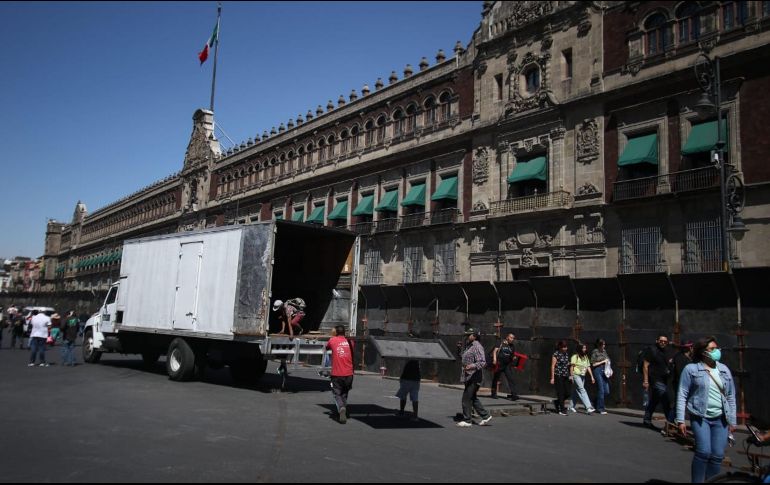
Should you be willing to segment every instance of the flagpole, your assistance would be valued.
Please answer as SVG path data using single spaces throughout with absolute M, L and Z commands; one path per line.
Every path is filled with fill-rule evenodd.
M 214 103 L 215 85 L 216 77 L 217 57 L 219 41 L 219 31 L 221 12 L 221 3 L 218 3 L 218 10 L 217 23 L 215 44 L 214 61 L 212 81 L 211 95 L 210 106 L 210 110 L 213 114 L 214 108 Z

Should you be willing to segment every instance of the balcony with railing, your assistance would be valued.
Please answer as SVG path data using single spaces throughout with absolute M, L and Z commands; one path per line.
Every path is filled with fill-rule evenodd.
M 400 228 L 405 229 L 414 228 L 423 226 L 426 222 L 426 218 L 427 214 L 424 212 L 420 212 L 422 213 L 418 213 L 402 216 L 401 219 Z
M 450 224 L 456 223 L 458 220 L 460 212 L 457 208 L 448 208 L 431 212 L 430 223 L 431 225 Z
M 519 213 L 559 209 L 568 209 L 572 207 L 574 200 L 573 196 L 569 192 L 563 191 L 557 191 L 548 193 L 513 198 L 491 202 L 488 217 L 501 217 Z
M 374 231 L 375 223 L 370 221 L 351 225 L 349 226 L 349 230 L 357 234 L 362 235 L 369 235 Z
M 384 219 L 376 221 L 375 229 L 375 233 L 394 232 L 398 230 L 398 218 L 387 218 L 389 219 Z
M 715 166 L 705 167 L 649 177 L 618 181 L 614 183 L 613 197 L 614 201 L 630 200 L 655 196 L 665 194 L 686 192 L 705 189 L 719 186 L 719 171 Z

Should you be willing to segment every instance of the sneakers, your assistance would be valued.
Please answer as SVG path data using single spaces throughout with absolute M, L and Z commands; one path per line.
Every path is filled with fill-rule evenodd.
M 558 414 L 562 416 L 568 416 L 567 412 L 563 411 L 559 411 Z
M 28 367 L 34 367 L 35 365 L 34 363 L 30 363 L 29 362 Z
M 488 426 L 492 418 L 492 416 L 491 415 L 486 418 L 482 419 L 479 423 L 480 426 Z
M 471 427 L 472 425 L 472 423 L 465 421 L 459 421 L 456 426 L 459 427 L 464 428 Z
M 344 425 L 347 421 L 347 411 L 345 407 L 341 407 L 339 411 L 339 422 Z
M 603 410 L 598 413 L 601 415 L 606 415 L 608 414 L 607 411 Z
M 509 394 L 508 399 L 512 401 L 516 401 L 520 399 L 521 398 L 517 395 L 510 395 Z
M 573 413 L 577 413 L 577 410 L 573 407 L 569 407 L 568 410 Z
M 593 408 L 591 408 L 586 410 L 586 414 L 591 414 L 595 412 L 596 410 Z

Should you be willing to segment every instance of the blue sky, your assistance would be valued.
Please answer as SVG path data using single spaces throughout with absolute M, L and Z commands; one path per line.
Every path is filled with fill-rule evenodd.
M 1 2 L 4 45 L 0 52 L 0 126 L 2 187 L 0 191 L 0 257 L 42 256 L 46 220 L 70 221 L 76 202 L 81 199 L 91 212 L 181 169 L 195 109 L 209 107 L 213 55 L 201 68 L 197 58 L 216 22 L 216 2 Z M 433 64 L 440 47 L 449 58 L 458 39 L 466 46 L 480 21 L 482 2 L 223 2 L 215 102 L 215 120 L 238 143 L 327 103 L 367 84 L 373 89 L 378 76 L 385 82 L 393 69 L 401 79 L 406 63 L 416 70 L 423 55 Z

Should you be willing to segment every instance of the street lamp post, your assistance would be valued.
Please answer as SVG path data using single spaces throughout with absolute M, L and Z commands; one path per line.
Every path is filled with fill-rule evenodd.
M 720 59 L 717 55 L 713 59 L 704 52 L 700 52 L 695 65 L 696 77 L 704 94 L 696 105 L 696 109 L 708 112 L 716 111 L 717 117 L 717 139 L 711 160 L 720 171 L 720 196 L 721 222 L 720 226 L 721 248 L 720 254 L 722 271 L 732 274 L 732 265 L 730 259 L 730 252 L 729 233 L 734 232 L 743 232 L 747 230 L 740 216 L 744 203 L 744 193 L 742 180 L 734 165 L 725 159 L 725 148 L 727 143 L 725 139 L 727 127 L 723 119 L 720 68 Z

